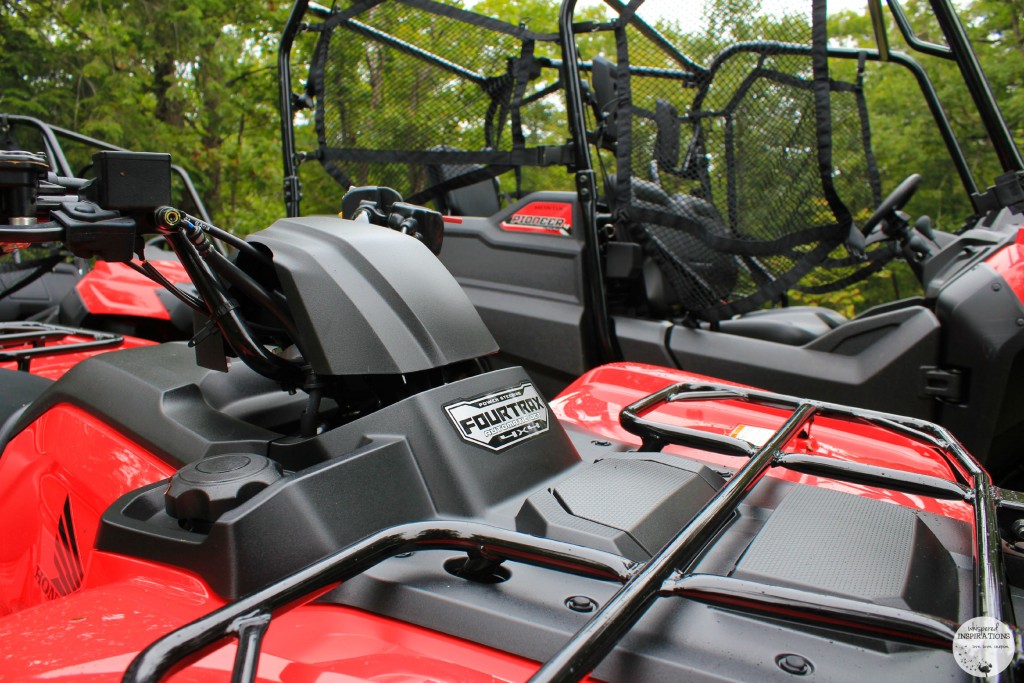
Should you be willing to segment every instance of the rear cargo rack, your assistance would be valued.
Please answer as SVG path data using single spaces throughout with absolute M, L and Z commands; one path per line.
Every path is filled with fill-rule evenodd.
M 412 550 L 441 549 L 466 551 L 624 584 L 529 680 L 535 683 L 579 681 L 595 668 L 659 597 L 675 596 L 754 613 L 786 614 L 788 618 L 938 648 L 951 648 L 958 623 L 906 609 L 725 576 L 687 573 L 759 480 L 774 466 L 841 480 L 969 503 L 974 510 L 974 614 L 1007 622 L 1014 632 L 1016 661 L 1020 661 L 1020 637 L 999 578 L 1003 571 L 995 510 L 995 491 L 987 474 L 948 431 L 927 421 L 715 383 L 678 383 L 644 398 L 625 408 L 619 417 L 624 428 L 641 437 L 645 451 L 676 444 L 750 458 L 677 535 L 646 563 L 635 563 L 613 554 L 471 522 L 430 521 L 396 526 L 379 532 L 166 635 L 146 648 L 127 668 L 124 682 L 155 681 L 233 636 L 239 643 L 231 681 L 255 681 L 260 644 L 274 612 L 312 600 L 328 587 L 362 573 L 387 558 Z M 865 422 L 923 441 L 946 458 L 962 482 L 782 451 L 789 441 L 807 431 L 818 416 Z M 661 404 L 699 400 L 735 400 L 791 411 L 784 423 L 760 448 L 730 437 L 653 421 L 641 415 Z M 991 680 L 1012 679 L 1012 667 Z
M 83 352 L 120 346 L 124 340 L 122 336 L 110 333 L 36 322 L 0 322 L 0 362 L 16 361 L 18 370 L 29 371 L 32 360 L 40 357 Z M 83 340 L 58 343 L 70 337 L 77 337 Z

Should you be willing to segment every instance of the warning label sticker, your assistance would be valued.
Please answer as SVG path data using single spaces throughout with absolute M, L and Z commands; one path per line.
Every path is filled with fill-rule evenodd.
M 466 441 L 497 452 L 534 437 L 548 430 L 549 419 L 547 406 L 532 383 L 526 382 L 520 385 L 492 392 L 445 406 L 445 410 L 462 438 Z
M 756 447 L 762 447 L 775 434 L 775 430 L 747 425 L 738 425 L 730 434 L 730 436 L 744 441 Z

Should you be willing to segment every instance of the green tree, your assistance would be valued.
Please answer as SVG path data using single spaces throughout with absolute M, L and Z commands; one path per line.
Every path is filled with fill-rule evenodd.
M 193 177 L 216 222 L 243 232 L 262 227 L 281 213 L 275 66 L 276 42 L 288 8 L 274 3 L 241 4 L 225 0 L 150 0 L 143 2 L 84 0 L 26 0 L 4 5 L 0 20 L 0 79 L 0 111 L 38 116 L 46 121 L 132 149 L 169 152 Z
M 955 232 L 973 224 L 971 203 L 913 75 L 896 64 L 868 64 L 865 84 L 875 151 L 886 192 L 913 172 L 922 174 L 922 184 L 905 210 L 913 216 L 930 215 L 936 228 Z M 1024 92 L 1020 87 L 1020 74 L 1024 72 L 1024 34 L 1021 27 L 1024 5 L 1021 0 L 976 0 L 958 10 L 1009 126 L 1018 141 L 1024 137 Z M 887 12 L 887 36 L 891 47 L 911 55 L 927 71 L 978 185 L 984 190 L 1002 172 L 986 134 L 975 105 L 954 62 L 918 53 L 906 44 Z M 890 298 L 921 292 L 916 280 L 903 263 L 896 262 L 884 272 L 844 292 L 821 297 L 796 297 L 842 309 L 859 311 Z M 832 43 L 850 47 L 877 47 L 868 14 L 846 11 L 830 17 L 829 32 Z M 901 3 L 917 36 L 924 40 L 942 44 L 942 36 L 927 1 L 911 0 Z M 851 62 L 834 60 L 833 72 L 850 78 L 855 67 Z

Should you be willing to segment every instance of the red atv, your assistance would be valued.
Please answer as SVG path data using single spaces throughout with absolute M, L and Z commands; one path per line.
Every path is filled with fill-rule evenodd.
M 62 242 L 79 258 L 129 259 L 143 235 L 163 235 L 193 279 L 195 292 L 173 291 L 207 321 L 192 345 L 176 342 L 95 355 L 52 382 L 13 369 L 0 372 L 4 395 L 19 398 L 0 418 L 0 678 L 7 680 L 205 680 L 486 681 L 790 680 L 797 675 L 832 681 L 1014 679 L 1022 661 L 1014 614 L 1023 584 L 1024 497 L 992 487 L 988 475 L 946 430 L 922 420 L 770 393 L 670 369 L 628 363 L 597 367 L 549 404 L 522 368 L 487 369 L 497 345 L 459 285 L 432 254 L 441 246 L 443 217 L 377 187 L 346 194 L 344 215 L 285 219 L 243 241 L 166 203 L 169 159 L 161 154 L 97 156 L 97 197 L 63 202 L 45 223 L 0 228 L 3 243 Z M 226 239 L 238 252 L 231 260 L 211 246 Z
M 0 323 L 19 321 L 81 328 L 160 341 L 190 338 L 193 332 L 191 311 L 165 289 L 131 267 L 131 262 L 96 262 L 73 258 L 61 245 L 37 245 L 32 249 L 6 249 L 0 267 Z M 7 201 L 0 207 L 0 221 L 6 225 L 31 225 L 64 202 L 74 198 L 86 182 L 92 163 L 82 164 L 82 155 L 99 150 L 126 151 L 114 145 L 25 116 L 0 113 L 0 187 L 5 188 Z M 170 251 L 159 248 L 161 240 L 155 240 L 143 250 L 149 263 L 172 283 L 188 286 L 189 277 Z M 209 217 L 186 170 L 177 165 L 171 167 L 175 190 L 189 210 L 209 221 Z M 7 332 L 39 326 L 6 325 Z

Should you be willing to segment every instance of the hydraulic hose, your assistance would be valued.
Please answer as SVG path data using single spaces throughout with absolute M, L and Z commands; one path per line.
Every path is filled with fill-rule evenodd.
M 157 228 L 166 238 L 191 278 L 206 306 L 211 319 L 221 332 L 229 346 L 235 351 L 243 362 L 255 371 L 269 378 L 295 386 L 301 385 L 304 377 L 301 365 L 296 362 L 284 359 L 270 352 L 253 337 L 246 323 L 237 310 L 237 304 L 224 291 L 216 274 L 203 255 L 215 252 L 204 231 L 194 226 L 189 226 L 181 212 L 170 207 L 162 207 L 155 212 Z
M 215 272 L 237 287 L 248 296 L 257 304 L 268 311 L 282 326 L 295 344 L 301 347 L 297 329 L 291 316 L 274 294 L 268 291 L 241 269 L 218 252 L 212 250 L 207 253 L 203 254 L 207 262 Z

